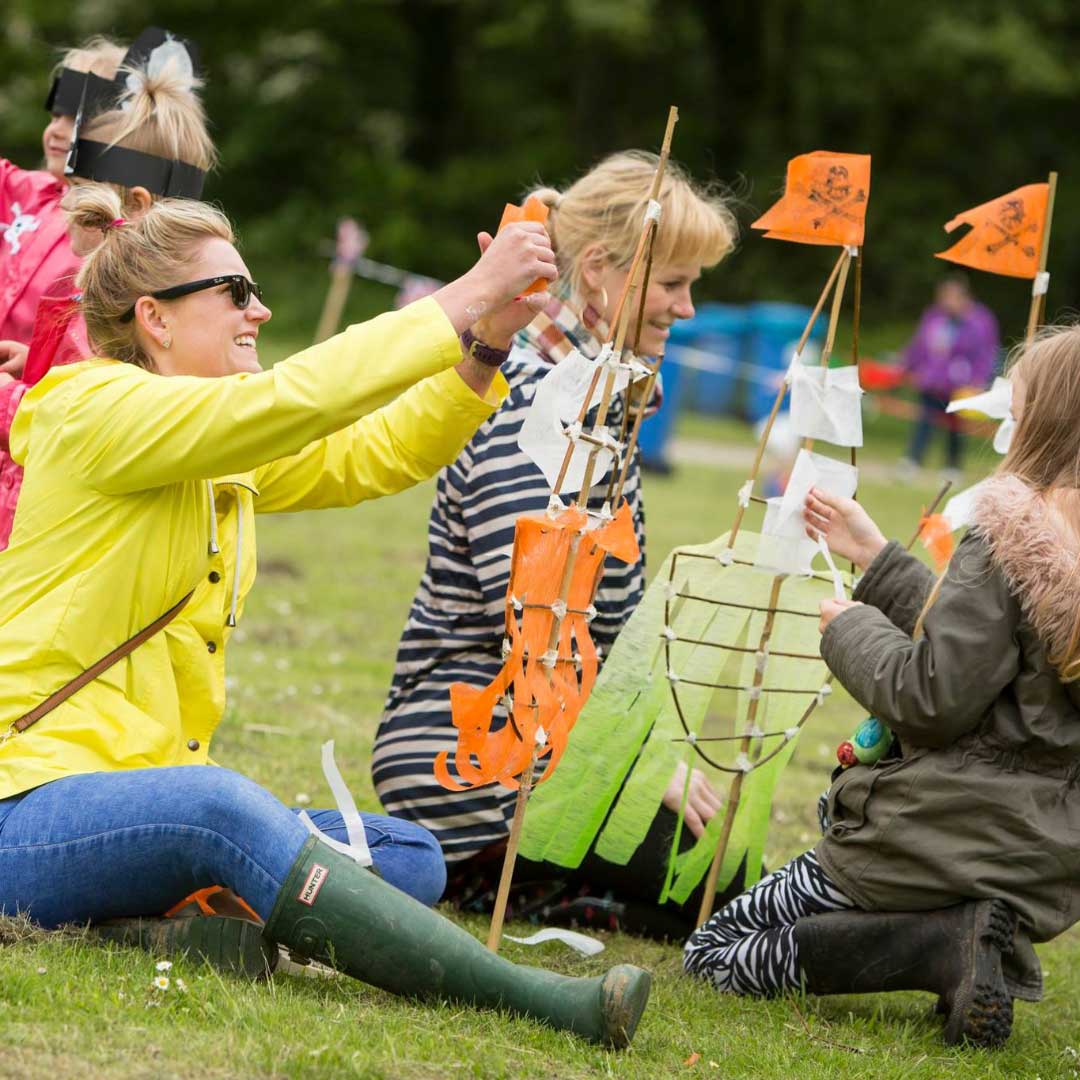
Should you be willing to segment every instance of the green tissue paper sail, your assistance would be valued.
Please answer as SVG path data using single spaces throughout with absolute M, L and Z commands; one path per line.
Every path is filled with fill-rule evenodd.
M 727 561 L 727 535 L 707 544 L 676 549 L 667 559 L 614 645 L 590 697 L 576 723 L 559 769 L 532 793 L 519 850 L 528 859 L 576 868 L 594 843 L 599 856 L 625 865 L 643 840 L 679 761 L 704 769 L 722 795 L 736 774 L 743 772 L 742 791 L 717 886 L 724 889 L 746 856 L 748 886 L 760 871 L 774 788 L 795 747 L 798 727 L 814 708 L 828 673 L 819 655 L 818 602 L 833 592 L 825 576 L 782 578 L 766 655 L 760 652 L 766 614 L 775 577 L 752 566 L 761 537 L 742 529 Z M 681 854 L 672 853 L 664 896 L 683 903 L 704 878 L 716 852 L 725 814 L 722 807 L 700 840 Z M 760 667 L 760 695 L 739 688 L 750 688 Z M 753 724 L 747 718 L 752 697 L 759 698 Z M 746 755 L 740 759 L 741 737 L 751 732 Z M 701 742 L 688 743 L 683 723 Z M 806 658 L 785 657 L 781 653 L 802 653 Z

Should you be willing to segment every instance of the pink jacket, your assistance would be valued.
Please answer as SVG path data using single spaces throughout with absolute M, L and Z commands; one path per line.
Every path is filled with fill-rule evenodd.
M 8 439 L 11 423 L 26 390 L 37 382 L 54 365 L 76 362 L 91 355 L 83 318 L 77 306 L 77 296 L 65 295 L 57 297 L 43 297 L 38 304 L 23 379 L 3 383 L 0 387 L 0 551 L 7 547 L 22 481 L 23 469 L 10 458 Z
M 59 279 L 73 277 L 80 261 L 71 249 L 60 201 L 67 187 L 45 171 L 26 171 L 0 157 L 0 340 L 30 341 L 36 307 L 41 296 L 56 291 L 53 287 Z

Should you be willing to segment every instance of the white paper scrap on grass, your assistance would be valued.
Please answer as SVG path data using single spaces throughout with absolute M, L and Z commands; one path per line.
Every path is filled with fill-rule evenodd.
M 598 448 L 584 441 L 570 442 L 565 429 L 576 421 L 598 366 L 575 349 L 551 368 L 540 381 L 518 436 L 518 446 L 542 471 L 550 487 L 555 488 L 568 446 L 573 446 L 573 452 L 561 490 L 564 495 L 580 491 L 590 451 L 596 450 L 596 462 L 593 475 L 593 483 L 604 479 L 616 456 L 610 449 Z M 628 371 L 624 368 L 615 372 L 614 394 L 623 392 L 629 380 Z M 607 375 L 607 370 L 602 368 L 594 400 L 598 404 Z
M 819 439 L 841 446 L 858 447 L 863 445 L 861 405 L 862 389 L 859 382 L 857 365 L 850 365 L 839 368 L 809 367 L 800 362 L 792 364 L 791 401 L 790 414 L 795 433 L 805 438 Z
M 945 505 L 942 514 L 954 532 L 971 524 L 974 519 L 974 510 L 978 499 L 988 481 L 984 480 L 954 495 Z
M 993 419 L 1003 420 L 1009 417 L 1012 397 L 1012 384 L 1009 378 L 997 376 L 990 389 L 982 393 L 968 397 L 957 398 L 949 402 L 945 412 L 971 411 L 983 414 Z
M 507 940 L 529 946 L 534 946 L 542 944 L 548 941 L 558 941 L 585 956 L 592 956 L 604 951 L 605 947 L 603 943 L 578 932 L 557 928 L 545 928 L 525 938 L 518 937 L 507 934 L 502 935 Z

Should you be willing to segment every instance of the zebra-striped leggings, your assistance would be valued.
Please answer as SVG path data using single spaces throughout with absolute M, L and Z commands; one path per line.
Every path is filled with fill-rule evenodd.
M 827 876 L 812 851 L 807 851 L 768 876 L 720 910 L 690 936 L 683 951 L 685 972 L 710 980 L 717 990 L 741 994 L 765 996 L 800 987 L 800 968 L 793 924 L 802 917 L 857 907 Z

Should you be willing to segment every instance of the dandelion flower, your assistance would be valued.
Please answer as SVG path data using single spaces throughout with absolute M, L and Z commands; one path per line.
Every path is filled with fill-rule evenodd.
M 171 961 L 167 960 L 160 960 L 155 966 L 156 972 L 162 973 L 170 971 L 173 965 Z
M 159 975 L 153 979 L 153 988 L 160 991 L 165 991 L 169 989 L 170 981 L 166 975 Z

